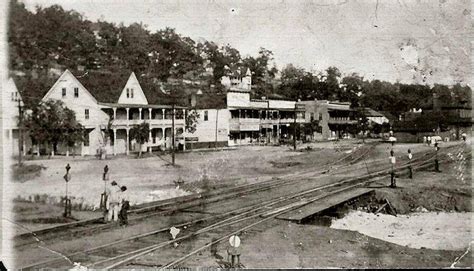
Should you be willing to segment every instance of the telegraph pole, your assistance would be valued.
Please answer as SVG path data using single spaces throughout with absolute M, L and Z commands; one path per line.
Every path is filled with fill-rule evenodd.
M 22 150 L 23 140 L 22 136 L 23 122 L 23 111 L 21 107 L 21 101 L 22 100 L 18 99 L 19 121 L 19 137 L 18 142 L 19 146 L 19 165 L 21 165 L 22 161 Z
M 216 112 L 216 118 L 215 133 L 215 147 L 217 150 L 218 134 L 218 115 L 219 109 L 217 109 Z
M 296 152 L 296 123 L 297 119 L 296 112 L 297 102 L 295 102 L 294 111 L 294 123 L 293 140 L 293 147 Z
M 173 94 L 172 113 L 172 132 L 171 130 L 172 136 L 172 156 L 172 164 L 174 167 L 175 163 L 175 131 L 174 133 L 175 125 L 175 97 L 173 92 Z

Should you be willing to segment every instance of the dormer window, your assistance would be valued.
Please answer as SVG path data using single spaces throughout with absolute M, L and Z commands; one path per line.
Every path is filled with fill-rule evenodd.
M 126 90 L 126 97 L 129 98 L 130 98 L 130 90 L 128 87 Z
M 130 91 L 130 98 L 133 98 L 134 94 L 133 96 L 133 88 L 131 88 Z
M 80 88 L 76 87 L 74 89 L 74 97 L 77 98 L 79 97 L 79 89 Z
M 62 96 L 63 98 L 66 97 L 66 88 L 62 88 Z

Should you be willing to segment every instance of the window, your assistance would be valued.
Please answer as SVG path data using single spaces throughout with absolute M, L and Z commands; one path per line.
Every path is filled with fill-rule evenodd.
M 85 119 L 89 119 L 89 109 L 85 109 Z
M 206 111 L 208 110 L 204 111 L 204 121 L 208 121 L 208 111 Z
M 126 97 L 129 98 L 130 96 L 130 91 L 128 87 L 126 90 Z
M 74 89 L 74 97 L 77 98 L 79 97 L 79 89 L 80 88 L 76 87 Z
M 310 113 L 310 117 L 311 121 L 314 121 L 314 113 Z
M 62 88 L 62 96 L 63 98 L 66 97 L 66 88 Z
M 130 98 L 133 98 L 134 94 L 133 96 L 133 88 L 131 88 L 130 91 Z
M 15 98 L 15 93 L 13 92 L 11 92 L 11 99 L 12 101 L 16 101 Z
M 322 113 L 319 113 L 319 120 L 322 120 L 323 116 L 322 118 Z

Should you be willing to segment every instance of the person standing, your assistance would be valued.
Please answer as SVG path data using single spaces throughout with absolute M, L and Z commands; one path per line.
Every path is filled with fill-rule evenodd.
M 110 188 L 108 189 L 107 194 L 107 208 L 108 212 L 107 221 L 117 221 L 118 219 L 118 213 L 120 209 L 120 201 L 119 194 L 121 190 L 116 181 L 113 181 Z
M 119 224 L 120 226 L 124 226 L 128 225 L 128 211 L 130 207 L 128 194 L 126 186 L 123 186 L 119 189 L 121 189 L 120 196 L 120 203 L 121 201 L 120 207 L 121 205 L 120 211 L 118 216 L 119 218 Z

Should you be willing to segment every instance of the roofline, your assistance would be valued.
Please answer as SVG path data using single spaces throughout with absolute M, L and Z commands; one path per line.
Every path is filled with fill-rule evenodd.
M 110 103 L 98 102 L 98 105 L 102 106 L 104 108 L 114 108 L 112 107 L 121 108 L 161 108 L 166 109 L 174 107 L 171 105 L 165 105 L 145 104 L 126 104 Z M 175 109 L 187 109 L 188 107 L 174 105 Z
M 98 102 L 97 100 L 89 91 L 69 70 L 70 69 L 66 69 L 56 81 L 47 93 L 43 96 L 42 100 L 46 100 L 53 90 L 57 85 L 62 78 L 66 76 L 66 74 L 70 74 L 77 82 L 82 87 L 85 89 L 87 94 L 98 104 Z

